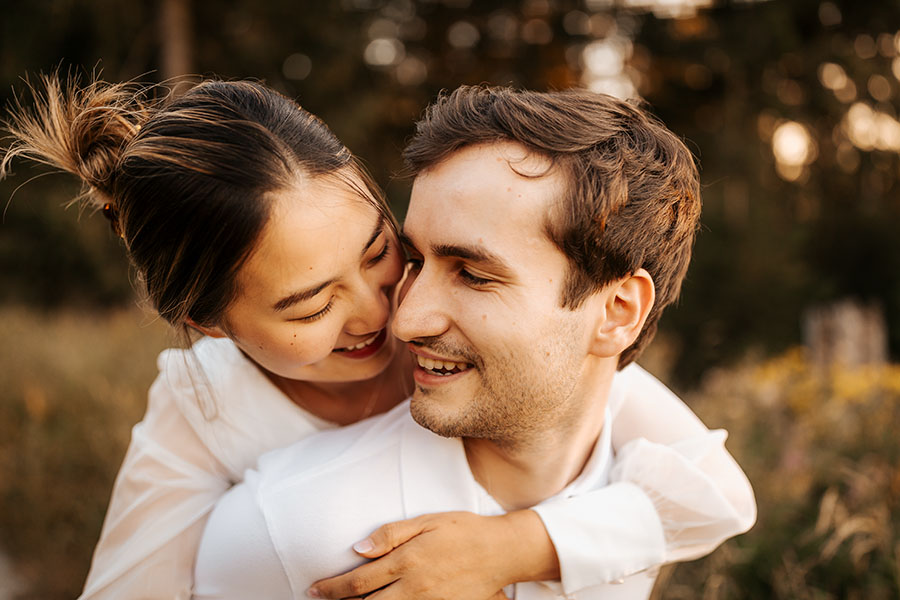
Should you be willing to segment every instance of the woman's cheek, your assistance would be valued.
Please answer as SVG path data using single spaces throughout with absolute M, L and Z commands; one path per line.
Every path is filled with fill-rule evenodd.
M 331 335 L 327 332 L 294 332 L 289 342 L 289 347 L 296 358 L 304 364 L 312 364 L 320 361 L 330 356 L 335 346 L 336 339 L 336 335 Z

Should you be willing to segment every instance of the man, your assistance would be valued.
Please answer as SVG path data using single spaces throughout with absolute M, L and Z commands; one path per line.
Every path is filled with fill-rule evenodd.
M 607 484 L 610 456 L 609 400 L 616 372 L 632 362 L 652 338 L 662 309 L 676 299 L 688 262 L 701 207 L 696 167 L 684 145 L 659 123 L 628 103 L 584 91 L 540 93 L 465 87 L 439 99 L 426 114 L 404 156 L 416 177 L 402 236 L 412 259 L 392 329 L 416 357 L 415 392 L 411 401 L 378 418 L 308 439 L 262 458 L 259 469 L 222 500 L 210 520 L 198 558 L 197 590 L 229 597 L 296 597 L 317 580 L 360 564 L 349 545 L 367 535 L 375 525 L 430 512 L 464 510 L 489 515 L 532 506 L 548 522 L 560 499 L 585 494 Z M 591 585 L 578 590 L 575 598 L 647 598 L 654 578 L 639 572 L 617 585 Z M 558 586 L 526 582 L 507 592 L 520 599 L 558 597 Z

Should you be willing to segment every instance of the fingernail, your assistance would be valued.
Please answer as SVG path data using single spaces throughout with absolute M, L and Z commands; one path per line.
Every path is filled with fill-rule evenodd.
M 309 597 L 316 598 L 320 598 L 322 597 L 318 589 L 316 588 L 309 588 L 307 591 L 307 596 Z
M 361 541 L 354 544 L 353 548 L 356 552 L 361 553 L 369 552 L 374 549 L 374 545 L 370 539 L 366 539 Z

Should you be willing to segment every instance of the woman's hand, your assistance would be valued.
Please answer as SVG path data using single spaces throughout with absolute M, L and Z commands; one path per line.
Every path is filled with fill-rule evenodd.
M 525 510 L 492 517 L 486 517 L 467 512 L 436 513 L 387 524 L 374 531 L 368 538 L 354 545 L 354 550 L 364 557 L 376 559 L 345 574 L 315 583 L 309 592 L 309 596 L 332 599 L 365 597 L 374 600 L 439 600 L 464 598 L 474 600 L 504 600 L 503 587 L 514 582 L 559 578 L 559 567 L 554 549 L 539 517 L 533 511 Z

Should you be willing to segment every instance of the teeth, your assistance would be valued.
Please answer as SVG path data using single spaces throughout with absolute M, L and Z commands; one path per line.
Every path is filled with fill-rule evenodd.
M 351 351 L 361 349 L 367 346 L 372 344 L 377 338 L 380 332 L 374 335 L 370 338 L 358 344 L 344 348 L 344 350 Z
M 439 370 L 451 371 L 456 370 L 465 370 L 467 367 L 466 363 L 462 363 L 450 361 L 441 361 L 435 360 L 418 355 L 416 355 L 418 365 L 428 370 L 436 371 Z

